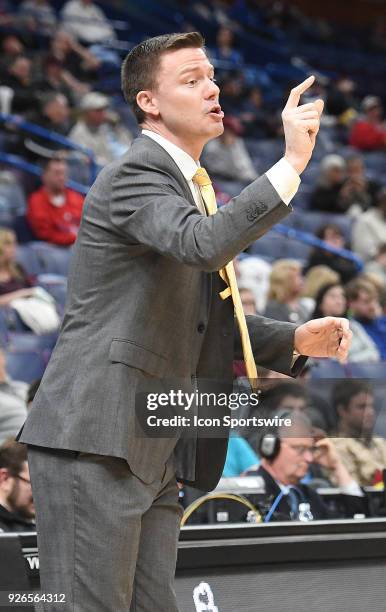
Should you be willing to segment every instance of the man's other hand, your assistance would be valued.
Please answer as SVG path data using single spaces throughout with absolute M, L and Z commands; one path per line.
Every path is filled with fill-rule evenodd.
M 314 102 L 305 104 L 299 106 L 300 96 L 314 83 L 315 77 L 311 76 L 303 82 L 291 90 L 286 104 L 283 110 L 282 115 L 286 146 L 285 157 L 298 173 L 301 174 L 307 165 L 311 157 L 315 144 L 316 138 L 320 125 L 320 118 L 323 110 L 324 104 L 323 100 L 319 99 Z
M 352 334 L 350 329 L 348 320 L 344 318 L 328 317 L 313 319 L 295 329 L 295 349 L 299 354 L 312 357 L 324 357 L 336 359 L 342 363 L 347 362 L 348 352 L 351 344 Z

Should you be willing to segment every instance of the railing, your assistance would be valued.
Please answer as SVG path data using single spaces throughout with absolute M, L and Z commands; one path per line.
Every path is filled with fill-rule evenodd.
M 351 261 L 356 265 L 358 271 L 363 270 L 363 262 L 359 256 L 347 249 L 334 247 L 310 233 L 292 228 L 289 228 L 281 224 L 277 224 L 271 229 L 274 231 L 291 239 L 294 239 L 314 247 L 320 248 Z
M 23 117 L 16 115 L 0 113 L 0 123 L 11 125 L 17 127 L 18 129 L 56 143 L 67 149 L 73 150 L 81 153 L 90 159 L 90 184 L 94 181 L 97 175 L 99 167 L 96 161 L 95 156 L 92 150 L 77 144 L 60 134 L 56 133 L 36 124 L 25 120 Z
M 8 165 L 14 167 L 30 174 L 41 177 L 43 171 L 41 167 L 26 161 L 24 159 L 12 154 L 0 152 L 0 163 Z M 67 187 L 85 196 L 90 188 L 77 182 L 69 179 L 66 183 Z

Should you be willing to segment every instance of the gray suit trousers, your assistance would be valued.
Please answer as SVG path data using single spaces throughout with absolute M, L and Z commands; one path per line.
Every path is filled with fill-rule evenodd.
M 178 502 L 178 491 L 172 462 L 167 464 L 163 475 L 151 484 L 145 484 L 131 472 L 125 459 L 28 445 L 28 458 L 36 512 L 40 566 L 41 591 L 47 593 L 65 593 L 66 603 L 46 604 L 45 610 L 52 612 L 178 612 L 173 584 L 175 571 L 178 538 L 182 509 Z

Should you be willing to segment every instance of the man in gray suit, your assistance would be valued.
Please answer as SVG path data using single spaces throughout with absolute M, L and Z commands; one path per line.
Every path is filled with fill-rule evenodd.
M 196 380 L 232 381 L 232 360 L 243 355 L 231 300 L 218 296 L 225 286 L 217 271 L 292 210 L 289 202 L 299 186 L 299 176 L 312 155 L 323 102 L 298 106 L 300 95 L 312 84 L 313 76 L 292 91 L 283 114 L 286 142 L 286 157 L 215 214 L 207 217 L 199 188 L 193 181 L 204 144 L 223 130 L 219 91 L 199 33 L 160 36 L 137 45 L 127 56 L 122 69 L 123 92 L 144 131 L 122 158 L 102 169 L 87 197 L 69 279 L 69 295 L 60 336 L 19 440 L 28 444 L 31 477 L 36 508 L 42 591 L 64 594 L 67 603 L 49 603 L 47 610 L 86 612 L 177 612 L 173 583 L 180 517 L 176 478 L 204 490 L 214 488 L 222 472 L 227 440 L 176 436 L 164 437 L 136 436 L 136 401 L 140 393 L 168 379 L 178 379 L 185 389 L 194 389 Z M 346 357 L 350 336 L 347 320 L 329 318 L 308 323 L 300 327 L 253 316 L 246 318 L 254 356 L 259 365 L 294 375 L 304 359 L 298 355 Z

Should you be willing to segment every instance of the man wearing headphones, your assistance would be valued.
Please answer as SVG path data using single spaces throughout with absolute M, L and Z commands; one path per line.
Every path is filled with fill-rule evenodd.
M 342 462 L 331 441 L 325 437 L 315 442 L 311 423 L 307 415 L 284 410 L 275 421 L 281 425 L 268 428 L 261 437 L 259 443 L 259 453 L 262 461 L 258 468 L 248 470 L 247 475 L 261 476 L 264 480 L 268 504 L 265 522 L 272 520 L 298 520 L 302 504 L 309 504 L 308 520 L 317 520 L 333 518 L 332 514 L 317 491 L 301 482 L 307 473 L 311 463 L 317 463 L 329 471 L 344 497 L 347 515 L 351 517 L 357 513 L 366 513 L 365 497 L 359 486 L 352 478 Z

